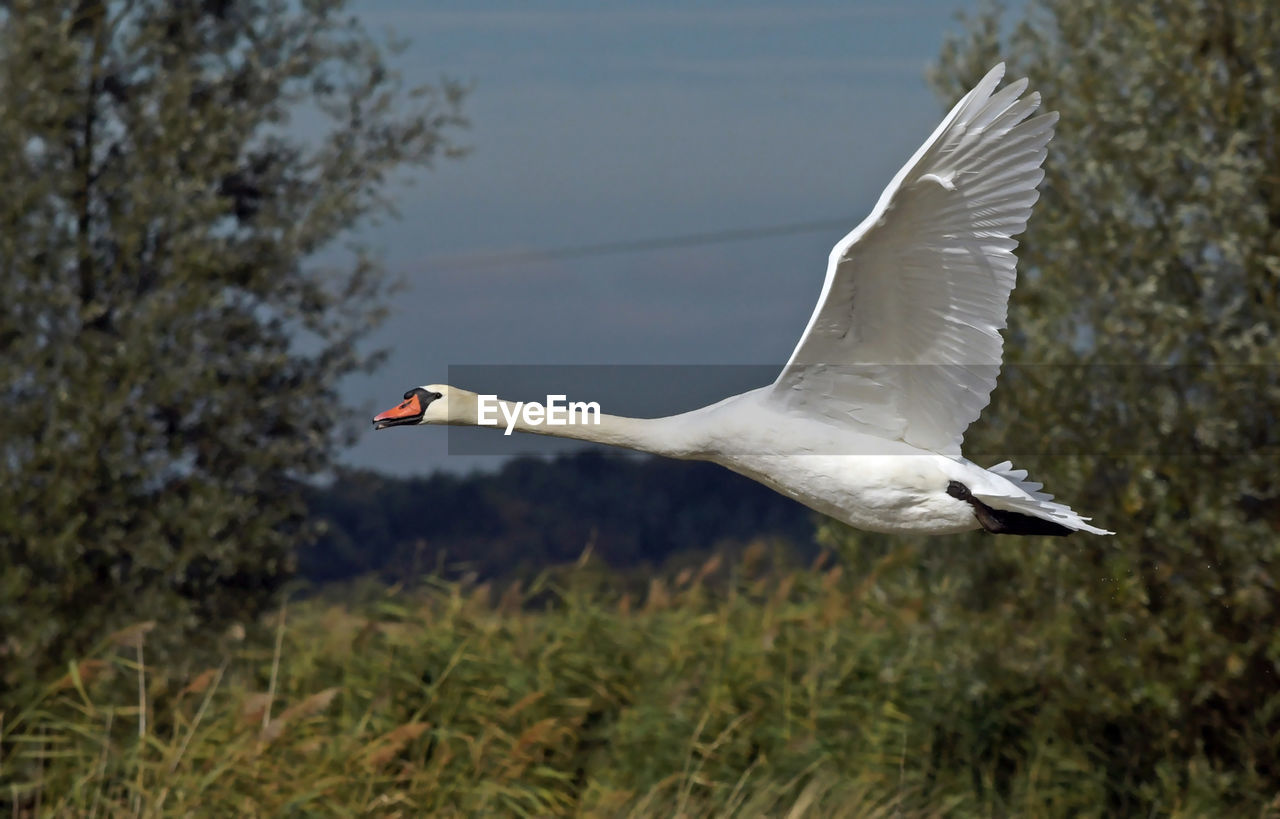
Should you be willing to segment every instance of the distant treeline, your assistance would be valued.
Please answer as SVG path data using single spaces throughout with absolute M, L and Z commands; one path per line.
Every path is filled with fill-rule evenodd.
M 524 576 L 576 559 L 589 545 L 595 557 L 616 568 L 663 564 L 673 555 L 736 547 L 760 538 L 786 540 L 802 558 L 814 553 L 814 514 L 800 505 L 752 481 L 714 465 L 583 451 L 548 460 L 526 456 L 509 462 L 497 472 L 466 475 L 439 473 L 424 477 L 398 478 L 364 470 L 342 470 L 330 485 L 310 492 L 309 507 L 326 529 L 316 543 L 300 552 L 299 573 L 310 582 L 325 583 L 374 574 L 392 581 L 410 580 L 429 572 L 475 571 L 482 577 Z

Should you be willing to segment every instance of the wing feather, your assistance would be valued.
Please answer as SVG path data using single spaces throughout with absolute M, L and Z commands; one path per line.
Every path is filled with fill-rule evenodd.
M 1005 67 L 997 65 L 959 102 L 884 191 L 871 214 L 832 249 L 822 293 L 805 332 L 774 387 L 773 397 L 796 409 L 945 454 L 958 454 L 964 431 L 988 403 L 1000 368 L 1008 297 L 1016 282 L 1015 236 L 1024 230 L 1034 204 L 1057 113 L 1031 117 L 1041 102 L 1037 93 L 1026 94 L 1027 80 L 1018 80 L 996 92 Z

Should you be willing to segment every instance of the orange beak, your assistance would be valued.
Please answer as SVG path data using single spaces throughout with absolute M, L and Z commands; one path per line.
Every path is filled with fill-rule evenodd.
M 414 394 L 398 405 L 373 417 L 373 424 L 376 431 L 381 429 L 393 426 L 415 424 L 419 421 L 423 413 L 423 409 L 421 405 L 417 394 Z

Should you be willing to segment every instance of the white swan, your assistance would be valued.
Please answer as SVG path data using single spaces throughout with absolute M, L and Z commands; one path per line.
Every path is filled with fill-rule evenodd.
M 875 532 L 945 534 L 980 528 L 994 533 L 1067 535 L 1074 531 L 1108 534 L 1044 492 L 1008 461 L 985 470 L 960 455 L 963 432 L 987 404 L 999 371 L 1008 297 L 1015 283 L 1014 236 L 1026 229 L 1057 113 L 1029 118 L 1039 105 L 1038 93 L 1026 94 L 1025 78 L 996 91 L 1005 65 L 993 68 L 954 108 L 888 185 L 869 216 L 833 248 L 819 302 L 797 347 L 775 383 L 684 414 L 651 420 L 598 415 L 598 422 L 550 426 L 534 417 L 517 417 L 516 430 L 594 441 L 677 458 L 714 461 L 852 526 Z M 476 394 L 441 384 L 408 390 L 401 404 L 373 418 L 375 428 L 423 424 L 477 425 L 481 420 Z M 500 402 L 503 412 L 516 415 L 512 402 Z

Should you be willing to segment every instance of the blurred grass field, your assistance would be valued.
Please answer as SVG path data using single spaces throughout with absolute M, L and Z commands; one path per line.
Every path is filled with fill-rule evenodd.
M 914 817 L 1116 815 L 1113 774 L 1086 735 L 1064 730 L 1063 717 L 1089 704 L 1064 700 L 1074 689 L 1009 691 L 980 659 L 990 647 L 975 642 L 974 623 L 905 593 L 893 574 L 910 556 L 890 552 L 858 578 L 825 558 L 809 568 L 782 569 L 758 546 L 733 562 L 714 557 L 639 591 L 590 563 L 544 576 L 528 588 L 434 581 L 415 591 L 367 588 L 344 604 L 316 599 L 292 603 L 265 621 L 225 635 L 223 655 L 206 666 L 170 667 L 146 663 L 147 635 L 164 623 L 145 623 L 111 635 L 24 709 L 3 714 L 0 795 L 14 816 L 201 816 L 380 815 Z M 1169 756 L 1151 781 L 1137 783 L 1157 816 L 1280 816 L 1280 798 L 1248 793 L 1248 777 L 1195 758 Z M 1166 726 L 1150 725 L 1152 743 Z

